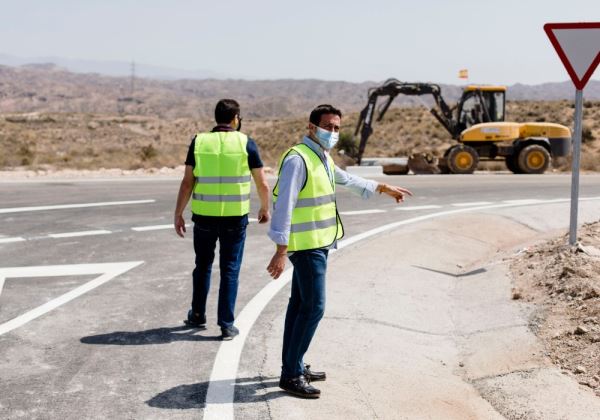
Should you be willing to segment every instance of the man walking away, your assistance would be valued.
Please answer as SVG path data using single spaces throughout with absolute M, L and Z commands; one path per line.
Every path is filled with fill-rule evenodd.
M 195 268 L 193 272 L 193 290 L 192 303 L 185 322 L 188 326 L 202 328 L 206 326 L 206 305 L 211 279 L 211 273 L 217 239 L 220 245 L 219 250 L 220 283 L 217 316 L 217 322 L 221 329 L 223 340 L 230 340 L 240 333 L 234 325 L 234 313 L 238 287 L 239 274 L 242 261 L 250 203 L 250 187 L 251 175 L 255 182 L 261 205 L 258 214 L 259 223 L 266 223 L 270 219 L 269 208 L 269 186 L 264 177 L 263 166 L 256 143 L 240 131 L 242 118 L 239 105 L 234 99 L 223 99 L 218 102 L 215 109 L 216 125 L 211 132 L 198 133 L 193 139 L 188 151 L 185 172 L 179 190 L 174 217 L 174 226 L 177 234 L 183 238 L 186 230 L 183 212 L 191 196 L 194 227 Z

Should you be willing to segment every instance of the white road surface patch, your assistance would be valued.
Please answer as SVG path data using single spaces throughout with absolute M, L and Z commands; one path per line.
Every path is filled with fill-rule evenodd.
M 48 236 L 52 238 L 61 238 L 76 237 L 87 236 L 100 235 L 109 234 L 113 232 L 106 230 L 90 230 L 88 231 L 69 232 L 63 233 L 49 234 Z
M 494 204 L 492 202 L 482 201 L 480 202 L 470 202 L 456 203 L 452 203 L 451 206 L 458 207 L 463 207 L 478 206 Z
M 443 207 L 439 205 L 423 205 L 421 206 L 401 206 L 396 208 L 396 210 L 405 211 L 428 210 L 431 209 L 438 209 Z
M 270 282 L 253 297 L 246 305 L 236 319 L 236 324 L 240 330 L 240 335 L 233 340 L 222 342 L 217 353 L 209 381 L 204 412 L 204 420 L 234 420 L 234 394 L 238 367 L 243 347 L 249 332 L 263 310 L 273 297 L 290 282 L 293 270 L 289 268 L 283 272 L 278 280 Z M 522 206 L 534 204 L 552 204 L 560 201 L 554 200 L 541 200 L 534 203 L 508 203 L 462 208 L 432 213 L 387 224 L 356 235 L 338 243 L 338 250 L 375 235 L 401 226 L 451 215 L 482 210 L 488 210 Z M 581 200 L 600 200 L 600 197 L 589 197 Z M 562 201 L 570 201 L 567 199 L 558 199 Z
M 25 241 L 25 238 L 19 237 L 9 237 L 5 238 L 0 238 L 0 243 L 9 243 L 20 242 Z
M 341 215 L 360 215 L 367 214 L 382 213 L 386 212 L 386 210 L 380 209 L 367 209 L 367 210 L 347 211 L 340 212 Z
M 84 208 L 91 207 L 114 206 L 122 205 L 143 204 L 152 203 L 157 200 L 152 199 L 146 200 L 121 201 L 107 202 L 86 203 L 74 204 L 51 205 L 47 206 L 25 207 L 4 208 L 0 208 L 0 214 L 30 212 L 34 211 L 55 210 L 65 209 Z
M 39 277 L 50 277 L 76 275 L 85 275 L 100 274 L 100 276 L 40 306 L 4 323 L 0 324 L 0 336 L 19 327 L 47 313 L 85 293 L 134 268 L 143 263 L 143 261 L 131 261 L 133 262 L 89 264 L 59 265 L 51 266 L 13 267 L 4 268 L 0 268 L 0 286 L 3 286 L 6 278 Z

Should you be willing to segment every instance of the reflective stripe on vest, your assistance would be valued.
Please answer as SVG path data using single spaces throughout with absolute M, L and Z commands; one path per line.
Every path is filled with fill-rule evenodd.
M 230 132 L 223 132 L 201 133 L 196 136 L 194 153 L 196 163 L 194 174 L 196 181 L 192 197 L 192 212 L 199 215 L 214 216 L 242 216 L 249 213 L 251 173 L 248 164 L 248 155 L 246 147 L 248 139 L 246 135 L 235 131 Z
M 293 210 L 288 245 L 288 251 L 296 251 L 328 247 L 343 236 L 343 227 L 337 211 L 335 199 L 335 183 L 330 177 L 323 163 L 318 155 L 306 145 L 301 144 L 293 147 L 283 154 L 279 163 L 279 173 L 285 158 L 290 154 L 297 154 L 303 159 L 306 169 L 307 176 L 305 185 L 298 195 L 297 202 Z M 278 183 L 273 190 L 273 202 L 276 203 L 279 190 Z M 334 163 L 331 157 L 327 156 L 330 171 L 334 171 Z

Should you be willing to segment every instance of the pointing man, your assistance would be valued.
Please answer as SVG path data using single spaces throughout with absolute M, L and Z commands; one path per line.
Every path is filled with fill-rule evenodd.
M 342 112 L 330 105 L 319 105 L 311 112 L 308 127 L 308 135 L 304 137 L 302 143 L 291 148 L 283 154 L 279 164 L 279 177 L 273 192 L 274 211 L 269 236 L 278 246 L 267 268 L 273 278 L 277 279 L 283 272 L 288 256 L 294 266 L 291 294 L 286 314 L 282 353 L 282 370 L 279 386 L 287 392 L 303 398 L 319 398 L 320 390 L 310 385 L 310 381 L 326 380 L 325 372 L 313 372 L 303 359 L 325 310 L 325 282 L 328 252 L 343 235 L 343 227 L 337 210 L 335 198 L 335 185 L 342 185 L 364 198 L 370 198 L 375 191 L 388 194 L 400 203 L 406 195 L 413 195 L 409 190 L 380 183 L 351 175 L 337 167 L 328 152 L 338 141 Z
M 191 196 L 194 230 L 195 268 L 193 272 L 193 300 L 185 324 L 194 327 L 204 327 L 206 323 L 206 306 L 217 239 L 220 244 L 220 283 L 218 303 L 218 324 L 221 328 L 222 340 L 230 340 L 240 333 L 234 325 L 234 310 L 238 287 L 238 281 L 245 241 L 250 201 L 250 179 L 254 178 L 261 204 L 258 214 L 259 223 L 266 223 L 269 219 L 269 186 L 264 177 L 263 166 L 255 142 L 239 131 L 241 127 L 240 105 L 233 99 L 223 99 L 218 102 L 215 109 L 215 118 L 217 125 L 210 133 L 197 133 L 189 148 L 185 172 L 178 195 L 174 218 L 174 226 L 177 234 L 182 237 L 186 231 L 183 212 Z

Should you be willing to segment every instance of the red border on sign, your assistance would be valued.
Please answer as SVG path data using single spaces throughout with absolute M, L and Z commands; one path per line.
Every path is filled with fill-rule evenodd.
M 566 55 L 552 31 L 555 29 L 600 29 L 600 22 L 584 22 L 580 23 L 548 23 L 544 25 L 544 30 L 549 38 L 571 78 L 577 90 L 583 90 L 585 86 L 600 63 L 600 51 L 582 78 L 580 80 Z

